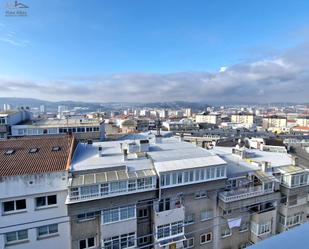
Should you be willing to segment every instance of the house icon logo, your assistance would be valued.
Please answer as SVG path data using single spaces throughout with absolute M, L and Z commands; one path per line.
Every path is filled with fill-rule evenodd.
M 10 2 L 6 3 L 6 7 L 5 16 L 27 16 L 27 11 L 26 11 L 29 7 L 29 6 L 23 3 L 16 0 L 14 2 Z

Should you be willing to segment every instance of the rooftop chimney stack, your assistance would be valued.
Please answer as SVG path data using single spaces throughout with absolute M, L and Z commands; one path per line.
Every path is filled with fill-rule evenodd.
M 127 149 L 123 149 L 123 161 L 127 161 L 128 158 L 128 154 Z

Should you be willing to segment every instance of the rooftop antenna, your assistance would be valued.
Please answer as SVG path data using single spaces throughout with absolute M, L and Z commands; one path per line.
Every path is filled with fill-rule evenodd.
M 156 126 L 157 136 L 161 136 L 160 131 L 162 123 L 160 119 L 158 118 L 156 121 Z

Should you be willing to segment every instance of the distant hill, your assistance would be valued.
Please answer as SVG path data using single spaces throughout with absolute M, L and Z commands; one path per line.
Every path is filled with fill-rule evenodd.
M 145 107 L 152 108 L 171 108 L 178 109 L 185 108 L 202 109 L 207 107 L 209 105 L 202 103 L 196 103 L 181 101 L 166 102 L 144 103 L 117 102 L 101 103 L 91 103 L 76 101 L 59 101 L 55 102 L 37 99 L 31 98 L 22 98 L 4 97 L 0 97 L 0 109 L 2 109 L 4 104 L 9 104 L 14 108 L 22 106 L 26 107 L 27 106 L 31 108 L 38 107 L 41 105 L 45 105 L 49 110 L 56 110 L 59 105 L 64 105 L 72 108 L 75 107 L 87 107 L 91 110 L 96 110 L 100 108 L 103 109 L 108 109 L 112 110 L 130 108 L 134 107 L 135 108 L 141 108 Z

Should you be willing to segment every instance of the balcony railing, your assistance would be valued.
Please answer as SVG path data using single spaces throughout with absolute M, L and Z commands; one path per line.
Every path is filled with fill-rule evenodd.
M 262 189 L 262 186 L 257 186 L 253 187 L 245 188 L 240 188 L 235 190 L 225 191 L 220 193 L 219 196 L 220 199 L 225 202 L 231 202 L 249 198 L 258 196 L 270 193 L 274 192 L 273 191 L 273 189 Z

